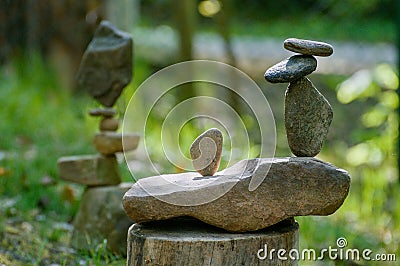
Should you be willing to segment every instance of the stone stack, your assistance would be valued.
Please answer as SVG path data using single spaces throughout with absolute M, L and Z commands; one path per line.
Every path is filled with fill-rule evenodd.
M 190 152 L 195 172 L 154 176 L 140 179 L 123 196 L 123 205 L 127 214 L 135 223 L 128 231 L 128 265 L 150 264 L 155 265 L 279 265 L 297 265 L 296 261 L 285 260 L 275 261 L 261 261 L 256 259 L 253 251 L 259 249 L 259 243 L 268 242 L 268 248 L 279 249 L 298 248 L 298 226 L 294 221 L 294 216 L 321 215 L 329 215 L 335 212 L 343 203 L 348 194 L 350 186 L 350 178 L 347 172 L 333 165 L 313 158 L 318 154 L 327 135 L 333 116 L 332 108 L 326 99 L 314 86 L 306 76 L 312 73 L 317 67 L 317 59 L 313 56 L 330 56 L 333 52 L 333 47 L 325 43 L 291 38 L 285 41 L 284 46 L 288 50 L 299 53 L 273 66 L 266 71 L 265 78 L 272 83 L 289 82 L 285 97 L 285 124 L 290 150 L 298 157 L 274 158 L 260 158 L 243 160 L 218 173 L 222 150 L 222 133 L 217 129 L 209 129 L 193 141 Z M 250 191 L 249 186 L 253 178 L 262 178 L 260 185 L 254 190 Z M 201 225 L 194 225 L 187 221 L 187 216 L 205 222 Z M 274 244 L 267 236 L 272 233 L 278 241 Z M 174 227 L 167 226 L 169 222 L 164 220 L 173 221 Z
M 327 99 L 316 89 L 312 83 L 306 76 L 312 73 L 317 68 L 317 59 L 313 56 L 330 56 L 333 52 L 332 46 L 327 43 L 291 38 L 284 41 L 284 48 L 293 52 L 300 53 L 278 63 L 267 70 L 264 76 L 266 80 L 272 83 L 290 83 L 285 94 L 285 125 L 288 143 L 293 154 L 302 157 L 314 157 L 320 152 L 323 143 L 326 138 L 331 123 L 333 118 L 333 111 Z
M 88 112 L 91 117 L 100 117 L 99 132 L 95 134 L 93 144 L 99 154 L 62 157 L 58 160 L 59 174 L 63 180 L 87 186 L 83 195 L 80 208 L 74 220 L 74 230 L 71 241 L 74 248 L 81 249 L 91 249 L 106 239 L 110 250 L 117 253 L 126 253 L 126 232 L 132 221 L 125 215 L 121 202 L 122 197 L 132 184 L 121 184 L 121 178 L 116 153 L 136 150 L 140 137 L 136 134 L 124 134 L 117 132 L 119 125 L 119 121 L 116 117 L 117 111 L 111 107 L 115 104 L 123 89 L 130 81 L 132 77 L 132 39 L 128 34 L 120 31 L 108 22 L 103 21 L 96 31 L 94 37 L 84 54 L 78 74 L 79 84 L 96 100 L 105 107 L 93 109 Z

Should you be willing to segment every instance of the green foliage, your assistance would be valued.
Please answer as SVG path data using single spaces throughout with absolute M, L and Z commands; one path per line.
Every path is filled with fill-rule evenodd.
M 64 214 L 69 213 L 62 210 L 61 206 L 69 208 L 52 188 L 41 186 L 40 181 L 45 175 L 57 182 L 57 158 L 69 154 L 84 153 L 90 151 L 89 128 L 86 128 L 84 111 L 78 107 L 88 100 L 82 96 L 77 99 L 72 99 L 67 91 L 59 87 L 52 72 L 37 55 L 31 55 L 27 58 L 18 58 L 13 65 L 4 68 L 0 76 L 0 104 L 2 108 L 2 121 L 0 125 L 0 150 L 4 158 L 0 162 L 5 174 L 0 177 L 0 194 L 15 195 L 23 191 L 24 197 L 31 199 L 19 203 L 21 208 L 34 208 L 45 198 L 51 199 L 49 203 L 53 210 L 59 211 Z M 76 142 L 77 136 L 82 140 Z
M 306 16 L 297 16 L 287 17 L 283 16 L 273 19 L 253 20 L 251 16 L 242 20 L 233 20 L 232 25 L 232 32 L 237 35 L 253 36 L 260 37 L 280 38 L 285 39 L 291 36 L 299 38 L 322 40 L 351 41 L 384 42 L 392 42 L 396 41 L 396 25 L 394 21 L 377 19 L 375 18 L 355 20 L 334 19 L 321 15 L 310 15 Z M 251 23 L 251 27 L 247 26 Z

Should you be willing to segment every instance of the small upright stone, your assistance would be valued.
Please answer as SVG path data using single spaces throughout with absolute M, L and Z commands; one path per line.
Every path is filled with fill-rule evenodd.
M 312 73 L 316 69 L 317 65 L 317 60 L 313 56 L 307 55 L 295 55 L 278 63 L 271 67 L 265 72 L 264 76 L 266 80 L 272 83 L 282 83 L 291 82 L 300 78 L 308 75 Z
M 304 55 L 324 56 L 328 56 L 332 55 L 333 51 L 333 47 L 330 44 L 322 42 L 293 38 L 289 38 L 284 41 L 284 48 L 290 51 L 303 54 Z
M 285 99 L 285 124 L 287 135 L 288 143 L 293 154 L 300 157 L 312 157 L 316 155 L 320 152 L 323 143 L 326 138 L 331 123 L 333 118 L 333 112 L 329 103 L 326 99 L 313 85 L 310 80 L 304 77 L 290 83 L 286 92 Z
M 210 176 L 214 175 L 217 171 L 219 167 L 221 158 L 222 151 L 223 137 L 221 131 L 215 128 L 212 128 L 203 133 L 197 138 L 195 139 L 190 148 L 190 153 L 192 160 L 193 165 L 197 172 L 198 172 L 203 176 Z
M 77 76 L 79 84 L 93 97 L 100 103 L 105 106 L 112 107 L 120 95 L 123 89 L 131 80 L 133 65 L 132 67 L 133 42 L 131 36 L 127 33 L 120 31 L 108 21 L 102 21 L 96 31 L 93 38 L 83 56 L 82 61 Z

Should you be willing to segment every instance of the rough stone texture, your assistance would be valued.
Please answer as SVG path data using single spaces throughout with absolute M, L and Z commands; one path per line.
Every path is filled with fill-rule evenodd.
M 79 84 L 88 91 L 90 95 L 103 105 L 109 107 L 113 106 L 120 95 L 124 87 L 131 81 L 133 68 L 132 64 L 133 58 L 133 44 L 131 36 L 127 33 L 120 31 L 109 22 L 103 20 L 96 31 L 93 38 L 83 56 L 77 77 Z
M 116 111 L 115 109 L 111 108 L 95 108 L 97 109 L 93 109 L 89 110 L 89 115 L 94 116 L 101 116 L 106 118 L 110 118 L 115 116 L 117 112 Z
M 114 154 L 118 152 L 129 151 L 135 150 L 137 147 L 140 139 L 137 134 L 133 134 L 125 133 L 123 138 L 121 133 L 113 132 L 100 132 L 95 135 L 93 143 L 97 151 L 105 155 Z
M 271 67 L 265 72 L 264 76 L 266 80 L 272 83 L 281 83 L 290 82 L 298 79 L 301 77 L 306 76 L 312 73 L 316 69 L 317 65 L 317 60 L 313 56 L 307 55 L 295 55 L 278 63 Z
M 103 119 L 102 119 L 99 125 L 100 132 L 101 131 L 116 131 L 118 129 L 119 125 L 119 121 L 117 119 L 111 118 L 105 118 Z
M 333 48 L 330 44 L 322 42 L 308 40 L 293 38 L 289 38 L 284 41 L 284 48 L 290 51 L 300 53 L 305 55 L 324 56 L 330 56 L 333 52 Z
M 116 185 L 121 182 L 117 161 L 115 156 L 111 156 L 107 157 L 99 155 L 82 155 L 80 156 L 73 156 L 63 157 L 58 160 L 59 176 L 64 180 L 80 184 L 91 186 Z
M 160 265 L 179 266 L 183 265 L 187 266 L 210 265 L 216 266 L 227 265 L 248 265 L 255 266 L 259 265 L 282 266 L 297 265 L 297 260 L 280 260 L 276 254 L 272 258 L 259 259 L 256 254 L 262 249 L 259 254 L 261 258 L 268 254 L 271 249 L 279 250 L 280 249 L 290 250 L 299 248 L 299 227 L 293 218 L 284 221 L 276 225 L 263 230 L 249 233 L 228 233 L 218 228 L 206 224 L 192 218 L 185 217 L 140 225 L 135 224 L 130 227 L 128 234 L 128 247 L 127 266 L 146 265 Z
M 244 160 L 225 170 L 224 175 L 220 175 L 211 182 L 209 177 L 202 177 L 195 173 L 187 173 L 148 177 L 137 181 L 123 197 L 123 205 L 128 216 L 136 223 L 140 223 L 183 216 L 190 216 L 212 225 L 234 232 L 255 231 L 275 224 L 285 219 L 296 216 L 315 215 L 328 215 L 334 213 L 342 204 L 348 193 L 350 184 L 350 178 L 347 172 L 332 165 L 313 158 L 304 158 L 295 157 L 291 158 L 258 159 Z M 185 199 L 189 204 L 193 198 L 203 198 L 205 203 L 212 194 L 217 194 L 233 182 L 234 186 L 222 196 L 211 202 L 195 206 L 191 205 L 179 206 L 167 203 L 177 198 Z M 271 167 L 267 175 L 259 187 L 253 191 L 248 190 L 250 179 L 257 174 L 257 169 L 267 167 L 270 163 Z M 247 167 L 243 173 L 243 166 Z
M 133 223 L 126 215 L 123 209 L 121 201 L 124 194 L 132 185 L 132 183 L 123 183 L 118 186 L 112 186 L 88 188 L 85 191 L 82 198 L 81 204 L 73 223 L 74 229 L 71 240 L 71 243 L 74 248 L 81 250 L 96 250 L 97 245 L 103 243 L 103 239 L 107 239 L 107 248 L 114 253 L 121 254 L 126 254 L 126 247 L 127 231 Z
M 327 135 L 333 118 L 333 112 L 329 103 L 325 98 L 313 85 L 307 78 L 302 78 L 289 84 L 285 97 L 285 124 L 287 135 L 288 143 L 292 152 L 297 156 L 312 157 L 318 154 Z
M 193 166 L 201 175 L 206 176 L 210 176 L 214 175 L 217 171 L 219 167 L 221 158 L 222 150 L 223 139 L 222 132 L 215 128 L 213 128 L 206 131 L 196 138 L 192 144 L 190 148 L 190 153 L 192 160 Z

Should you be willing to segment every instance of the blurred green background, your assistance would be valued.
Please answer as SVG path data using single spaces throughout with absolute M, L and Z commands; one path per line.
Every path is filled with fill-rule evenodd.
M 42 0 L 22 1 L 0 0 L 0 263 L 7 265 L 47 265 L 54 262 L 63 265 L 124 265 L 124 258 L 115 256 L 100 248 L 89 253 L 77 253 L 67 247 L 71 222 L 78 206 L 83 187 L 61 181 L 57 172 L 57 160 L 60 156 L 96 153 L 91 143 L 99 121 L 87 115 L 87 110 L 99 105 L 75 84 L 75 75 L 82 55 L 93 34 L 96 25 L 103 19 L 109 19 L 120 28 L 132 33 L 134 41 L 134 78 L 116 104 L 121 120 L 131 96 L 140 84 L 152 74 L 170 64 L 189 59 L 209 59 L 221 61 L 237 66 L 255 80 L 267 97 L 275 117 L 277 132 L 277 145 L 276 156 L 290 156 L 283 123 L 283 106 L 285 85 L 270 85 L 263 78 L 263 71 L 289 54 L 282 47 L 283 40 L 292 37 L 320 40 L 333 44 L 335 51 L 331 58 L 319 59 L 319 69 L 309 77 L 330 102 L 334 111 L 334 120 L 322 151 L 317 157 L 349 171 L 352 179 L 350 194 L 341 208 L 330 217 L 300 217 L 300 247 L 320 249 L 335 245 L 337 237 L 346 237 L 349 248 L 370 249 L 375 253 L 392 253 L 400 260 L 400 182 L 398 174 L 398 93 L 399 80 L 397 63 L 398 53 L 396 20 L 399 16 L 397 2 L 388 0 L 248 1 L 227 0 L 185 1 L 161 0 L 124 0 L 46 1 Z M 259 145 L 257 125 L 251 115 L 235 96 L 227 91 L 222 95 L 214 95 L 238 108 L 251 138 L 252 156 L 257 157 Z M 181 148 L 188 151 L 191 141 L 209 125 L 192 123 L 186 126 L 180 134 Z M 387 265 L 362 261 L 333 261 L 313 262 L 301 261 L 299 265 Z M 202 88 L 188 85 L 184 93 L 172 93 L 169 98 L 175 103 L 200 93 Z M 140 163 L 143 151 L 142 145 L 132 156 L 137 176 L 147 177 L 146 166 Z M 169 163 L 161 152 L 152 155 L 166 173 L 182 171 Z M 155 111 L 149 118 L 152 132 L 159 132 L 164 113 Z M 121 169 L 124 181 L 132 182 L 132 178 L 121 156 Z M 158 141 L 156 134 L 148 137 Z M 224 153 L 228 153 L 230 147 L 225 147 Z

